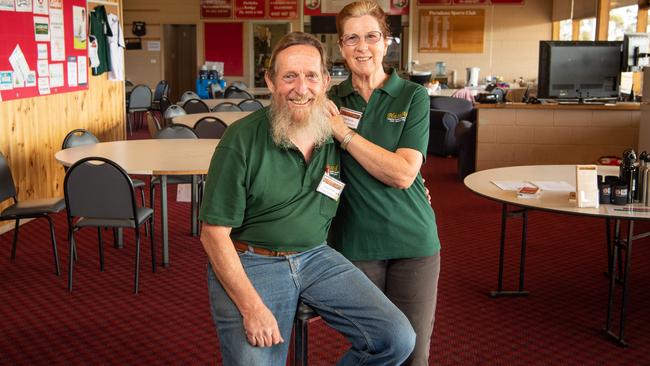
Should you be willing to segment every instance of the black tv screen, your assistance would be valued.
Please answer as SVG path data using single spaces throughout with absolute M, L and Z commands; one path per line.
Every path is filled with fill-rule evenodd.
M 618 41 L 540 41 L 539 52 L 538 87 L 538 98 L 616 98 L 619 94 L 620 77 L 622 69 L 622 42 Z

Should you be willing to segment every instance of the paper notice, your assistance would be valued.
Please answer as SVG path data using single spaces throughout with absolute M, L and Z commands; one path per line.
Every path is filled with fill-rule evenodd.
M 87 84 L 87 72 L 88 74 L 87 60 L 86 56 L 78 56 L 77 59 L 78 81 L 78 85 L 83 85 Z
M 67 65 L 68 85 L 69 87 L 73 87 L 78 85 L 78 81 L 77 76 L 78 78 L 77 65 L 77 61 L 75 56 L 69 56 L 68 59 Z
M 14 72 L 13 74 L 13 78 L 12 83 L 14 89 L 17 88 L 21 88 L 25 86 L 25 77 L 24 79 L 22 75 L 23 74 Z
M 35 16 L 33 17 L 34 27 L 35 39 L 38 43 L 38 41 L 50 41 L 49 22 L 48 17 Z
M 10 64 L 11 64 L 14 72 L 21 74 L 22 79 L 25 79 L 25 77 L 30 70 L 24 55 L 19 45 L 17 45 L 9 57 Z
M 32 0 L 17 0 L 15 1 L 16 5 L 16 11 L 19 12 L 32 12 Z
M 30 71 L 27 75 L 27 77 L 25 81 L 25 86 L 28 87 L 35 87 L 37 84 L 36 72 L 34 71 Z
M 48 0 L 33 0 L 33 13 L 36 14 L 48 15 L 49 11 L 48 4 Z
M 50 11 L 50 43 L 51 61 L 65 61 L 65 52 L 64 29 L 63 13 L 62 10 L 56 9 L 51 4 Z
M 0 0 L 0 10 L 10 11 L 14 11 L 15 9 L 14 4 L 14 0 Z
M 13 88 L 13 72 L 9 71 L 0 71 L 0 90 L 12 90 Z
M 40 77 L 49 76 L 49 65 L 47 60 L 38 60 L 37 63 L 37 68 L 38 76 Z
M 49 65 L 50 85 L 52 88 L 64 86 L 64 74 L 63 63 L 55 63 Z
M 37 44 L 37 58 L 40 60 L 47 60 L 48 58 L 48 52 L 47 50 L 48 48 L 46 43 L 41 43 Z
M 50 93 L 49 79 L 46 77 L 42 77 L 44 78 L 38 78 L 38 82 L 39 94 L 43 95 L 47 94 L 51 94 Z

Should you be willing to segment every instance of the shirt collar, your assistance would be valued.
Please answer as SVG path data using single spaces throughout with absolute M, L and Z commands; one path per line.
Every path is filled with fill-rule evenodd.
M 383 91 L 389 95 L 394 98 L 398 97 L 401 89 L 401 78 L 397 74 L 396 70 L 392 69 L 389 76 L 387 80 L 382 87 L 378 89 Z M 352 85 L 352 75 L 351 75 L 344 81 L 343 81 L 337 89 L 337 96 L 341 97 L 345 97 L 355 92 L 355 91 Z

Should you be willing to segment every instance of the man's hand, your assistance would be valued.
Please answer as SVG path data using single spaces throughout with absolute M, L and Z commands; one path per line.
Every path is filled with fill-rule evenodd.
M 243 321 L 244 329 L 249 343 L 255 347 L 270 347 L 284 342 L 279 330 L 276 319 L 267 307 L 263 305 L 263 309 L 249 316 L 243 315 Z

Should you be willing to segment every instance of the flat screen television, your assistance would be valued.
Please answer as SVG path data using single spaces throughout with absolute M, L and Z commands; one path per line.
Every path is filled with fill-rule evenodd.
M 539 52 L 538 87 L 538 98 L 617 98 L 619 94 L 620 77 L 622 69 L 622 42 L 618 41 L 540 41 Z

